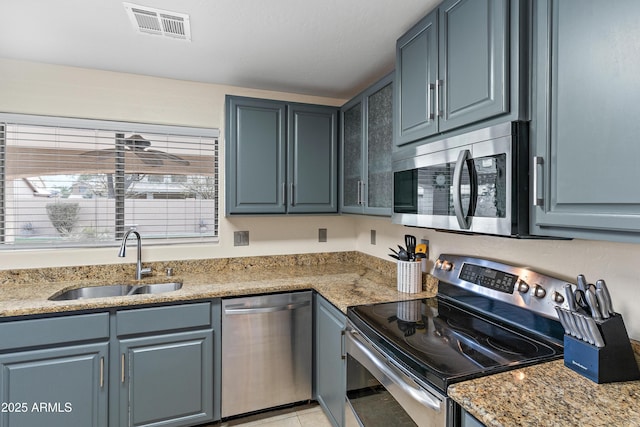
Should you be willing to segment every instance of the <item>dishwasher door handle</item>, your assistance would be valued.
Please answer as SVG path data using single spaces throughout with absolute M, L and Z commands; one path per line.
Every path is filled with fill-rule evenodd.
M 305 301 L 297 303 L 290 303 L 281 305 L 261 307 L 246 307 L 241 304 L 229 305 L 224 308 L 224 315 L 255 314 L 259 314 L 270 313 L 288 310 L 290 311 L 305 307 L 310 305 L 310 301 Z

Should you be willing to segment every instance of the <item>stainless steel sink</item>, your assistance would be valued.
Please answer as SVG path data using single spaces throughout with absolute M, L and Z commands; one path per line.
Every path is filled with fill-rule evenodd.
M 147 294 L 159 294 L 179 290 L 182 286 L 182 282 L 170 282 L 166 283 L 147 284 L 135 285 L 129 285 L 121 284 L 101 286 L 91 286 L 68 290 L 50 297 L 49 300 L 53 300 L 57 301 L 64 300 L 72 300 L 98 298 Z

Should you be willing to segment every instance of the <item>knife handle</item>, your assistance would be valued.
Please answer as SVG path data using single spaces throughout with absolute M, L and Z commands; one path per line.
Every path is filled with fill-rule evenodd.
M 599 321 L 603 319 L 595 292 L 591 289 L 587 289 L 585 293 L 587 303 L 591 312 L 591 316 L 594 320 Z
M 611 316 L 615 314 L 615 312 L 612 306 L 612 302 L 610 294 L 607 286 L 604 280 L 600 279 L 596 282 L 596 290 L 601 289 L 602 289 L 603 296 L 605 301 L 605 307 L 608 312 Z
M 569 308 L 570 311 L 575 312 L 577 309 L 574 293 L 571 284 L 565 284 L 564 286 L 565 294 L 566 298 Z

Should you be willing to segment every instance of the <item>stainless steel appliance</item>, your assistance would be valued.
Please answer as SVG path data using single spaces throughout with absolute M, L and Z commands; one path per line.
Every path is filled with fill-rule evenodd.
M 563 330 L 554 307 L 568 307 L 563 290 L 565 281 L 529 270 L 490 260 L 454 255 L 444 254 L 437 260 L 433 275 L 440 280 L 438 294 L 433 298 L 349 307 L 345 346 L 347 355 L 347 407 L 364 427 L 389 426 L 458 426 L 463 415 L 461 408 L 447 396 L 447 387 L 453 383 L 563 357 Z
M 392 222 L 412 226 L 506 236 L 524 236 L 528 235 L 529 207 L 529 193 L 528 160 L 529 156 L 528 127 L 527 122 L 510 122 L 426 144 L 393 154 L 394 192 Z
M 222 304 L 222 382 L 221 403 L 222 417 L 226 417 L 311 399 L 312 393 L 312 292 L 296 292 L 290 293 L 223 299 Z

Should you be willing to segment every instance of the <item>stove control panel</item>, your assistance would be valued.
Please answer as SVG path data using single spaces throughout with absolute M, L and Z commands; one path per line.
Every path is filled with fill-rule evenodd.
M 557 319 L 556 306 L 567 308 L 569 304 L 565 303 L 563 286 L 570 282 L 544 274 L 533 271 L 526 267 L 519 267 L 492 260 L 449 254 L 442 254 L 435 263 L 433 274 L 439 280 L 467 290 L 467 291 L 522 307 L 552 319 Z

